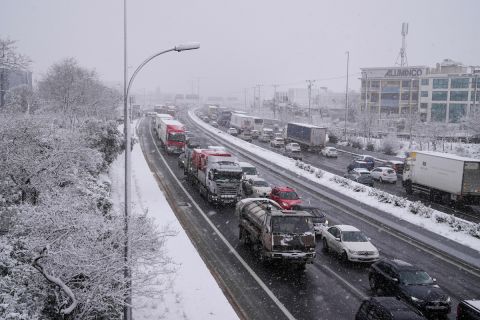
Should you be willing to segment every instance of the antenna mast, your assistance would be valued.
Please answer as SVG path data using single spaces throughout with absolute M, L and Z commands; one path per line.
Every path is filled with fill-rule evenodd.
M 402 23 L 402 29 L 401 33 L 402 37 L 402 47 L 401 47 L 399 55 L 400 59 L 400 65 L 401 67 L 408 66 L 408 63 L 406 49 L 406 36 L 408 33 L 408 23 L 404 23 L 406 22 Z M 398 65 L 398 56 L 397 59 L 396 65 Z

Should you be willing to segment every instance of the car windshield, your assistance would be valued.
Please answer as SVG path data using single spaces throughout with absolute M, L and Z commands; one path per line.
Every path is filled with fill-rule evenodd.
M 343 231 L 342 234 L 342 241 L 345 242 L 368 242 L 368 240 L 366 236 L 360 231 Z
M 310 217 L 286 216 L 277 216 L 272 218 L 272 233 L 278 233 L 299 234 L 307 232 L 312 232 L 313 228 L 313 224 Z
M 255 167 L 242 167 L 242 170 L 244 174 L 249 175 L 257 175 L 257 172 Z
M 283 138 L 276 138 L 274 139 L 278 142 L 284 142 Z
M 168 140 L 170 141 L 185 142 L 185 134 L 183 133 L 170 133 L 168 136 Z
M 360 173 L 359 171 L 360 175 L 365 176 L 369 176 L 370 174 L 370 172 L 364 171 L 360 171 Z
M 282 199 L 290 200 L 294 200 L 299 199 L 298 195 L 293 191 L 289 191 L 287 192 L 279 192 L 279 197 Z
M 269 187 L 268 183 L 266 181 L 260 180 L 256 180 L 258 181 L 254 181 L 253 184 L 254 186 L 259 187 Z
M 406 271 L 400 271 L 399 274 L 399 279 L 401 283 L 408 285 L 422 285 L 431 284 L 433 283 L 433 279 L 424 271 L 418 270 L 410 270 Z

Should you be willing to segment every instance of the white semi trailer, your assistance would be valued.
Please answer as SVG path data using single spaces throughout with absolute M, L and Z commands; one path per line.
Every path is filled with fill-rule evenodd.
M 409 158 L 406 159 L 403 174 L 403 185 L 409 195 L 415 191 L 427 194 L 431 200 L 435 200 L 439 199 L 443 202 L 449 203 L 480 204 L 480 160 L 471 158 L 462 157 L 445 153 L 426 151 L 416 151 L 411 153 Z

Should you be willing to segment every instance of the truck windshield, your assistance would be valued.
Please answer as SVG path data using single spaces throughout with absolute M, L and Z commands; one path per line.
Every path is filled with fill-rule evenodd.
M 257 175 L 257 172 L 255 167 L 242 167 L 242 170 L 245 175 Z
M 237 172 L 215 172 L 214 175 L 214 181 L 226 181 L 224 182 L 231 181 L 236 181 L 241 179 L 241 173 Z
M 313 225 L 310 217 L 300 216 L 273 216 L 272 219 L 272 232 L 275 233 L 300 234 L 308 232 L 312 232 L 313 228 Z
M 185 134 L 181 132 L 177 132 L 179 133 L 170 133 L 168 136 L 168 140 L 170 141 L 185 142 Z

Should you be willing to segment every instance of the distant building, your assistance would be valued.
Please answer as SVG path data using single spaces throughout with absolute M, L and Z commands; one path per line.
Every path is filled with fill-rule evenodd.
M 425 66 L 366 68 L 362 68 L 361 89 L 361 110 L 376 115 L 379 122 L 389 119 L 404 119 L 409 116 L 418 114 L 420 121 L 428 122 L 458 123 L 461 119 L 467 117 L 478 105 L 480 95 L 477 89 L 480 89 L 480 74 L 477 69 L 465 67 L 460 63 L 446 59 L 442 63 L 438 63 L 435 68 L 429 68 Z

